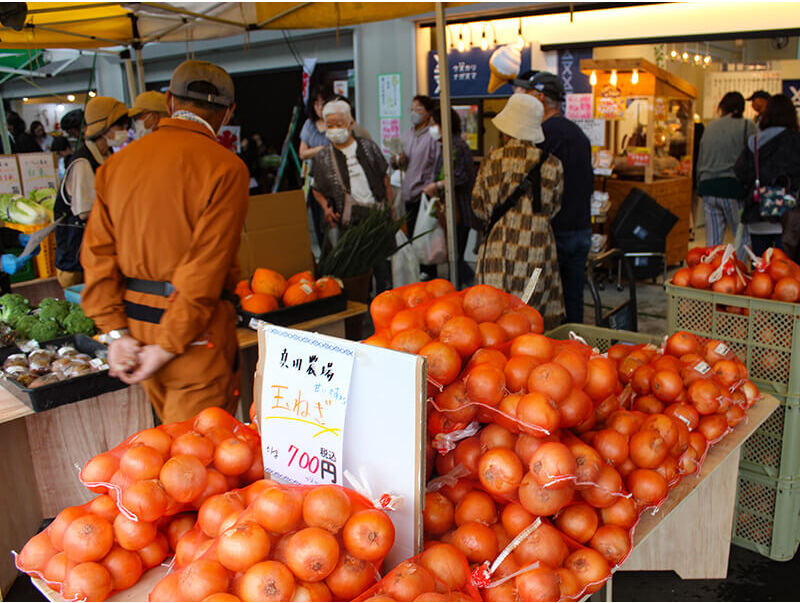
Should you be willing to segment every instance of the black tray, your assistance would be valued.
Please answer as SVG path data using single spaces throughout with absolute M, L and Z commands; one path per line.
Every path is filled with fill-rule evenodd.
M 23 387 L 13 380 L 6 378 L 0 379 L 0 384 L 9 392 L 36 412 L 45 411 L 66 404 L 82 400 L 125 388 L 127 385 L 118 379 L 110 377 L 107 370 L 101 372 L 84 375 L 36 388 Z M 92 355 L 106 346 L 87 336 L 79 335 L 60 338 L 40 344 L 42 348 L 72 344 L 78 351 Z M 12 354 L 22 352 L 16 347 L 0 349 L 0 363 L 4 362 L 6 358 Z
M 254 318 L 279 326 L 289 326 L 339 312 L 344 311 L 347 306 L 347 291 L 343 290 L 339 295 L 329 297 L 298 305 L 279 309 L 271 312 L 256 314 L 244 311 L 237 305 L 237 312 L 239 319 L 239 325 L 250 328 L 250 320 Z

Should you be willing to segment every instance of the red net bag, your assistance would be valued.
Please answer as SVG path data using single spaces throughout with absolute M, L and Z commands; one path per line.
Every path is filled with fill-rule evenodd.
M 356 601 L 481 601 L 480 595 L 471 578 L 469 565 L 466 558 L 456 547 L 446 543 L 434 542 L 428 545 L 424 552 L 403 562 L 392 570 L 375 585 L 356 599 Z
M 113 593 L 132 587 L 147 570 L 165 562 L 174 549 L 180 536 L 194 524 L 196 514 L 190 513 L 157 523 L 135 522 L 119 512 L 113 499 L 107 495 L 100 495 L 85 505 L 63 509 L 46 529 L 29 540 L 15 560 L 18 569 L 45 582 L 50 588 L 60 593 L 65 599 L 103 601 Z
M 352 600 L 378 581 L 381 564 L 394 543 L 394 527 L 388 516 L 355 491 L 339 486 L 289 486 L 263 479 L 244 489 L 225 493 L 226 500 L 209 499 L 200 508 L 197 525 L 177 543 L 176 570 L 163 578 L 150 593 L 150 601 L 201 601 L 209 597 L 235 596 L 244 601 L 272 601 L 307 600 L 315 601 Z
M 131 519 L 152 522 L 184 511 L 195 510 L 208 498 L 263 478 L 263 467 L 259 434 L 253 429 L 243 424 L 220 408 L 212 407 L 200 412 L 194 419 L 147 429 L 131 436 L 111 451 L 98 455 L 88 461 L 81 471 L 81 482 L 94 492 L 109 494 L 117 503 L 119 511 Z

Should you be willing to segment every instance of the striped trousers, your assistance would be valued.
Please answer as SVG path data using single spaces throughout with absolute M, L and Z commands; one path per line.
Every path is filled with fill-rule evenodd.
M 739 199 L 710 196 L 703 196 L 703 201 L 705 220 L 705 228 L 706 246 L 715 246 L 723 243 L 726 227 L 730 228 L 735 241 L 737 257 L 743 260 L 747 257 L 744 249 L 745 245 L 750 245 L 750 237 L 748 225 L 740 222 L 741 201 Z M 738 231 L 741 225 L 742 230 L 740 240 Z

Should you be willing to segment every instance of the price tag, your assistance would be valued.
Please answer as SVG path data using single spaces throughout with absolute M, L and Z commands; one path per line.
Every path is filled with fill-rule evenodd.
M 265 325 L 269 324 L 262 320 L 254 318 L 251 318 L 248 324 L 249 328 L 250 328 L 257 331 L 258 330 L 260 326 L 267 326 Z
M 99 371 L 108 368 L 105 362 L 100 358 L 94 358 L 89 361 L 90 365 L 94 368 Z
M 711 368 L 706 362 L 702 361 L 701 361 L 696 365 L 694 366 L 694 370 L 695 370 L 703 375 L 707 374 L 711 369 Z
M 7 194 L 22 194 L 22 189 L 19 170 L 15 155 L 0 155 L 0 193 Z
M 19 164 L 19 171 L 22 182 L 23 195 L 29 196 L 32 191 L 44 188 L 56 188 L 58 183 L 58 179 L 54 154 L 45 152 L 40 153 L 25 153 L 17 155 L 17 159 Z
M 344 424 L 354 359 L 353 350 L 331 344 L 329 338 L 272 326 L 266 331 L 266 355 L 262 383 L 262 397 L 261 428 L 264 465 L 266 471 L 287 482 L 299 484 L 343 484 L 343 471 L 342 458 Z
M 729 351 L 730 351 L 727 345 L 721 342 L 715 347 L 714 351 L 718 354 L 722 356 L 724 356 L 728 355 Z

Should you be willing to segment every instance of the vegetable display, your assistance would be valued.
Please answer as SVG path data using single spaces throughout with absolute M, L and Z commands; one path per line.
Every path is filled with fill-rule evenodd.
M 333 277 L 324 276 L 315 280 L 313 274 L 309 271 L 304 271 L 296 274 L 287 279 L 279 272 L 265 268 L 257 268 L 250 281 L 244 280 L 240 281 L 236 287 L 235 294 L 239 297 L 242 310 L 255 314 L 262 314 L 276 310 L 280 307 L 290 307 L 317 300 L 338 295 L 342 292 L 342 282 Z
M 671 336 L 662 350 L 653 346 L 616 344 L 603 356 L 579 340 L 557 341 L 542 335 L 541 316 L 514 297 L 483 284 L 458 293 L 445 281 L 411 285 L 377 296 L 370 309 L 377 333 L 364 342 L 428 357 L 428 485 L 423 516 L 427 547 L 439 542 L 454 545 L 469 561 L 484 600 L 576 600 L 598 589 L 629 554 L 640 513 L 659 506 L 683 477 L 698 472 L 709 446 L 723 438 L 740 421 L 759 395 L 743 365 L 723 342 L 702 340 L 682 331 Z
M 686 258 L 687 267 L 681 268 L 673 275 L 672 285 L 705 289 L 721 293 L 736 294 L 794 303 L 800 302 L 800 266 L 789 259 L 781 249 L 769 248 L 760 258 L 752 255 L 752 271 L 749 271 L 743 262 L 737 258 L 732 246 L 721 245 L 716 247 L 691 249 Z
M 32 308 L 27 299 L 18 294 L 6 294 L 0 297 L 0 333 L 5 344 L 10 345 L 16 340 L 21 341 L 34 340 L 38 342 L 45 342 L 62 336 L 80 334 L 91 336 L 97 332 L 93 321 L 85 315 L 80 306 L 67 301 L 50 298 L 43 299 L 38 308 Z
M 6 377 L 15 381 L 21 386 L 34 388 L 88 374 L 108 370 L 106 349 L 97 351 L 94 357 L 80 352 L 70 344 L 56 348 L 36 349 L 28 353 L 10 354 L 3 363 L 3 373 Z M 101 362 L 92 362 L 96 358 Z
M 25 196 L 6 193 L 0 195 L 0 220 L 15 223 L 27 225 L 45 224 L 53 220 L 53 211 L 56 195 L 56 190 L 49 188 L 34 190 L 27 199 Z

